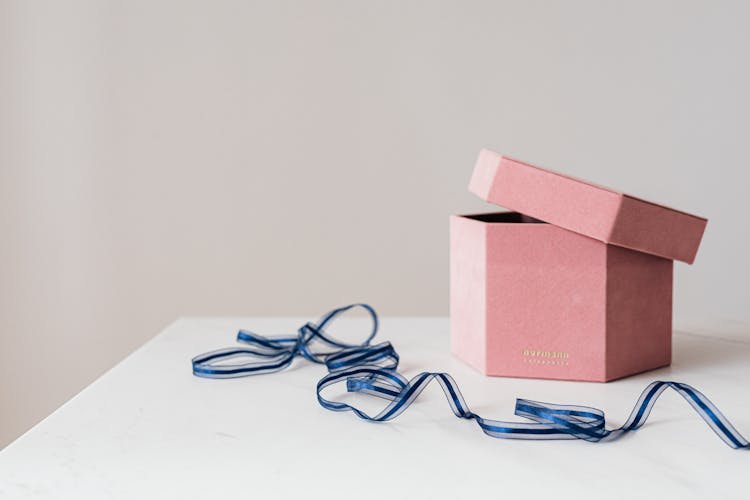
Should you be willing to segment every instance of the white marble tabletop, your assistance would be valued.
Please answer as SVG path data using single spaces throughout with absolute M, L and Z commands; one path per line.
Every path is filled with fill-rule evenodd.
M 210 349 L 234 345 L 235 330 L 242 327 L 266 334 L 292 333 L 305 319 L 283 318 L 184 318 L 177 321 L 0 453 L 0 498 L 140 499 L 231 498 L 470 498 L 608 498 L 749 498 L 746 473 L 750 465 L 750 453 L 728 448 L 675 392 L 665 393 L 645 427 L 614 443 L 596 444 L 578 441 L 529 442 L 491 439 L 472 422 L 454 418 L 438 386 L 430 387 L 410 410 L 392 423 L 376 424 L 360 421 L 351 414 L 326 411 L 316 402 L 315 385 L 325 368 L 299 360 L 285 372 L 232 380 L 210 380 L 192 377 L 189 358 Z M 725 335 L 697 329 L 676 332 L 673 366 L 607 384 L 482 377 L 448 354 L 448 321 L 444 318 L 385 318 L 378 339 L 392 341 L 401 354 L 403 370 L 409 377 L 423 370 L 451 372 L 473 411 L 488 418 L 511 419 L 516 396 L 551 402 L 596 406 L 606 411 L 611 426 L 623 423 L 641 390 L 653 379 L 676 380 L 692 384 L 707 394 L 745 436 L 750 436 L 750 340 L 741 332 Z M 359 319 L 342 319 L 341 328 L 360 327 Z

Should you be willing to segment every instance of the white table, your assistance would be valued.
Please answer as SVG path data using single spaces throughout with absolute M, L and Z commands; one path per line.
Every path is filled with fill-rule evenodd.
M 680 397 L 671 391 L 663 396 L 645 427 L 617 442 L 600 445 L 577 441 L 532 442 L 489 439 L 474 423 L 454 418 L 438 386 L 432 386 L 408 412 L 387 425 L 362 422 L 351 414 L 326 411 L 316 403 L 314 387 L 325 368 L 299 360 L 286 372 L 231 380 L 204 380 L 191 375 L 189 358 L 206 350 L 233 345 L 236 328 L 243 327 L 265 334 L 294 332 L 305 319 L 239 318 L 181 318 L 0 453 L 0 498 L 93 498 L 211 498 L 407 498 L 533 498 L 557 494 L 556 498 L 749 498 L 746 473 L 750 468 L 750 453 L 727 448 Z M 443 318 L 385 318 L 378 338 L 392 340 L 402 356 L 403 371 L 410 376 L 422 370 L 449 371 L 456 379 L 473 411 L 489 418 L 512 418 L 515 397 L 596 406 L 606 411 L 611 425 L 622 424 L 643 387 L 653 379 L 671 379 L 693 384 L 706 393 L 746 436 L 750 435 L 750 341 L 739 335 L 720 338 L 701 333 L 676 333 L 674 366 L 607 384 L 492 378 L 484 378 L 448 354 L 448 321 Z M 352 318 L 343 327 L 363 326 Z

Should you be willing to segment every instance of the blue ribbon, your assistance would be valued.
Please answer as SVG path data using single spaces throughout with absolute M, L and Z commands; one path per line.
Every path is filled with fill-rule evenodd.
M 351 411 L 360 418 L 369 421 L 382 422 L 394 419 L 411 406 L 425 388 L 434 380 L 440 385 L 454 414 L 459 418 L 475 421 L 484 433 L 494 438 L 538 440 L 579 439 L 592 442 L 612 441 L 643 426 L 659 396 L 669 387 L 680 394 L 727 445 L 736 449 L 748 449 L 750 444 L 702 392 L 686 384 L 667 381 L 656 381 L 649 384 L 641 394 L 625 424 L 619 428 L 607 429 L 604 411 L 586 406 L 552 404 L 517 398 L 514 414 L 531 422 L 510 422 L 485 419 L 470 410 L 453 378 L 446 373 L 423 372 L 408 380 L 398 372 L 399 356 L 389 341 L 371 345 L 378 329 L 378 318 L 373 308 L 365 304 L 354 304 L 329 311 L 317 324 L 309 322 L 299 328 L 296 336 L 267 337 L 240 329 L 236 339 L 250 347 L 215 350 L 195 357 L 192 361 L 194 375 L 209 378 L 229 378 L 281 371 L 289 366 L 297 356 L 325 365 L 329 372 L 317 383 L 317 397 L 321 406 L 331 411 Z M 340 315 L 355 308 L 364 309 L 372 319 L 372 331 L 361 343 L 351 344 L 340 341 L 325 333 L 325 328 Z M 371 415 L 350 404 L 327 399 L 322 395 L 323 389 L 339 383 L 345 383 L 347 391 L 379 397 L 388 401 L 387 406 L 375 415 Z

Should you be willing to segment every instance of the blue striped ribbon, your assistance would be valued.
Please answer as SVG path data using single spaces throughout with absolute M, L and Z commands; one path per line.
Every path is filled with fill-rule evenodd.
M 531 422 L 510 422 L 485 419 L 470 410 L 453 378 L 446 373 L 423 372 L 408 380 L 398 372 L 399 356 L 389 341 L 371 345 L 378 329 L 378 318 L 373 308 L 366 304 L 353 304 L 330 311 L 316 323 L 309 322 L 300 327 L 296 336 L 267 337 L 240 329 L 236 339 L 249 347 L 216 350 L 195 357 L 192 361 L 194 375 L 209 378 L 229 378 L 281 371 L 289 366 L 297 356 L 325 365 L 329 372 L 317 383 L 317 397 L 321 406 L 331 411 L 350 411 L 366 421 L 382 422 L 392 420 L 404 412 L 434 379 L 440 385 L 454 414 L 460 418 L 475 421 L 484 433 L 495 438 L 536 440 L 578 439 L 593 442 L 613 441 L 643 426 L 659 396 L 668 388 L 672 388 L 686 400 L 717 435 L 729 446 L 736 449 L 750 448 L 749 443 L 703 393 L 686 384 L 667 381 L 656 381 L 649 384 L 641 394 L 625 424 L 619 428 L 607 429 L 604 412 L 594 407 L 552 404 L 517 398 L 514 414 Z M 351 344 L 340 341 L 325 333 L 325 328 L 340 315 L 355 308 L 364 309 L 372 318 L 372 330 L 362 343 Z M 348 392 L 370 395 L 385 399 L 389 403 L 378 414 L 371 415 L 352 405 L 327 399 L 321 394 L 325 388 L 344 382 Z

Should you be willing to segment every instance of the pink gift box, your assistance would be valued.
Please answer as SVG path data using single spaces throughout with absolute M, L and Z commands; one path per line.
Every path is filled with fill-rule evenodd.
M 451 279 L 451 349 L 455 355 L 486 375 L 592 381 L 608 381 L 671 364 L 673 259 L 693 263 L 708 220 L 483 150 L 480 154 L 468 189 L 481 198 L 515 211 L 450 217 Z

